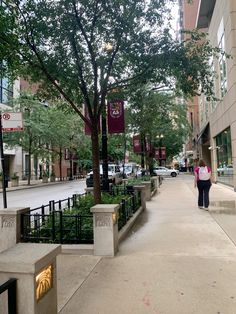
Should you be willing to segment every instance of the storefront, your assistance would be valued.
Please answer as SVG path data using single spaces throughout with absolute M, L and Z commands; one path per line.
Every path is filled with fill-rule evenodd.
M 231 132 L 230 127 L 221 132 L 221 133 L 215 137 L 216 141 L 217 161 L 217 181 L 228 185 L 233 186 L 233 168 L 232 157 L 231 136 Z

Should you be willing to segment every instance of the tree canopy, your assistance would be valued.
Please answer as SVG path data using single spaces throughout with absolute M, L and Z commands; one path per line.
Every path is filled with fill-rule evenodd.
M 101 200 L 100 192 L 98 126 L 98 122 L 106 101 L 107 94 L 117 89 L 123 89 L 133 85 L 151 83 L 154 89 L 158 89 L 163 86 L 176 87 L 187 95 L 198 94 L 200 85 L 202 91 L 210 95 L 212 91 L 212 75 L 209 63 L 209 59 L 215 50 L 211 48 L 207 40 L 202 40 L 202 36 L 191 35 L 186 43 L 180 43 L 171 37 L 167 22 L 168 10 L 166 4 L 173 0 L 153 0 L 149 1 L 137 0 L 62 0 L 58 1 L 44 0 L 3 0 L 0 9 L 0 58 L 2 62 L 1 71 L 24 75 L 30 75 L 31 79 L 40 83 L 45 93 L 52 97 L 63 97 L 66 101 L 91 128 L 92 149 L 94 178 L 95 189 L 94 194 L 96 203 Z M 85 117 L 82 110 L 82 105 L 87 107 L 89 117 Z

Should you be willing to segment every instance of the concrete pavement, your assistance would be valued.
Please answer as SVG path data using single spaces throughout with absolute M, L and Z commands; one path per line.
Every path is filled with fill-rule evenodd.
M 122 242 L 118 255 L 114 258 L 102 258 L 91 256 L 60 255 L 58 259 L 58 278 L 59 314 L 150 314 L 154 313 L 163 314 L 236 314 L 236 249 L 235 245 L 236 235 L 235 201 L 236 195 L 232 190 L 218 185 L 213 185 L 210 195 L 211 202 L 210 211 L 199 210 L 197 206 L 197 192 L 193 187 L 193 176 L 181 175 L 176 178 L 166 179 L 161 187 L 160 193 L 147 203 L 147 209 L 132 230 L 126 240 Z M 222 219 L 224 215 L 231 219 Z

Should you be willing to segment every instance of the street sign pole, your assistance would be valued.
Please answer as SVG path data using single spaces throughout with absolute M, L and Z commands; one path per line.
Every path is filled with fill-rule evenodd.
M 0 114 L 0 150 L 1 160 L 2 170 L 2 174 L 3 182 L 2 180 L 3 197 L 3 204 L 4 208 L 7 208 L 7 204 L 6 189 L 6 183 L 5 166 L 4 153 L 3 144 L 3 140 L 2 123 L 2 114 Z

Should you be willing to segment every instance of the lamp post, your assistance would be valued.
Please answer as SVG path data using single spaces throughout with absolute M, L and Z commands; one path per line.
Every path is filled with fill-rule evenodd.
M 103 108 L 102 117 L 102 166 L 103 170 L 102 183 L 102 187 L 103 191 L 109 191 L 109 187 L 108 170 L 108 160 L 107 141 L 107 122 L 106 115 L 107 117 L 106 108 Z M 113 50 L 113 45 L 109 42 L 104 45 L 104 52 L 109 53 L 111 53 Z M 102 79 L 103 81 L 103 69 L 101 69 L 101 73 Z
M 159 166 L 162 166 L 162 158 L 161 153 L 162 141 L 164 137 L 164 135 L 162 134 L 160 134 L 155 137 L 158 139 L 159 151 Z

